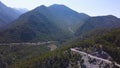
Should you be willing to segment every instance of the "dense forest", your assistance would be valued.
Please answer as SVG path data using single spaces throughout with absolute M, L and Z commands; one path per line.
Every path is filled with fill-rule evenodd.
M 119 46 L 120 42 L 118 41 L 120 41 L 119 37 L 120 33 L 120 29 L 116 29 L 114 30 L 113 30 L 110 32 L 102 36 L 91 39 L 85 40 L 81 42 L 78 41 L 80 40 L 76 41 L 71 42 L 73 43 L 68 43 L 67 45 L 56 50 L 51 52 L 45 53 L 47 54 L 42 54 L 41 56 L 34 58 L 31 59 L 27 61 L 23 61 L 20 63 L 16 63 L 10 67 L 21 68 L 40 68 L 38 67 L 47 68 L 47 67 L 54 68 L 58 67 L 61 68 L 65 68 L 71 66 L 78 68 L 77 65 L 78 67 L 78 62 L 76 61 L 80 60 L 80 64 L 81 66 L 83 61 L 81 59 L 79 54 L 73 54 L 70 52 L 70 48 L 77 47 L 81 47 L 82 49 L 87 48 L 87 49 L 92 51 L 94 49 L 94 45 L 97 47 L 95 48 L 99 48 L 101 44 L 103 50 L 109 53 L 112 58 L 113 58 L 113 62 L 116 61 L 114 62 L 120 63 L 119 56 L 120 58 L 120 53 Z

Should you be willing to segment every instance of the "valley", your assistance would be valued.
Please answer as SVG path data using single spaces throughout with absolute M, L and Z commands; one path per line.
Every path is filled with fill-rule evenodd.
M 81 8 L 77 6 L 76 7 L 77 9 L 81 9 L 81 13 L 75 10 L 72 9 L 75 7 L 70 7 L 69 5 L 59 4 L 44 5 L 39 4 L 39 5 L 30 10 L 28 10 L 25 8 L 16 8 L 10 7 L 2 2 L 4 2 L 5 1 L 0 1 L 0 68 L 120 68 L 120 17 L 113 14 L 107 14 L 91 16 L 91 14 L 83 13 L 82 10 L 86 8 Z M 28 1 L 23 3 L 23 4 L 28 2 Z M 98 11 L 96 13 L 100 12 L 102 11 Z M 92 10 L 94 10 L 93 7 Z

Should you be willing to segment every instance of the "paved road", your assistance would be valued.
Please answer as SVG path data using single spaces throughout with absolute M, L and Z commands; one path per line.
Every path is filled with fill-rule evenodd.
M 81 51 L 77 50 L 73 48 L 71 48 L 71 51 L 79 53 L 82 55 L 87 55 L 87 56 L 92 58 L 95 59 L 100 60 L 107 63 L 112 64 L 112 62 L 108 60 L 94 56 Z M 115 62 L 115 65 L 120 68 L 120 65 Z

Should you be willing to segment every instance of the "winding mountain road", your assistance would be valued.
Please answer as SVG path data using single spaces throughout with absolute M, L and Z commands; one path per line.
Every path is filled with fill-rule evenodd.
M 71 51 L 76 52 L 84 56 L 87 56 L 93 59 L 95 59 L 100 60 L 109 64 L 112 64 L 113 62 L 105 59 L 94 56 L 90 54 L 88 54 L 84 52 L 77 50 L 73 48 L 71 48 Z M 120 64 L 119 64 L 115 62 L 114 64 L 118 67 L 120 68 Z

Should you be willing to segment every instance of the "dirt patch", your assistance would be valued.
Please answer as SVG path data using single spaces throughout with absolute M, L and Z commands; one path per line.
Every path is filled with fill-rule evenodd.
M 54 44 L 51 44 L 47 46 L 49 47 L 52 52 L 54 50 L 58 47 Z

